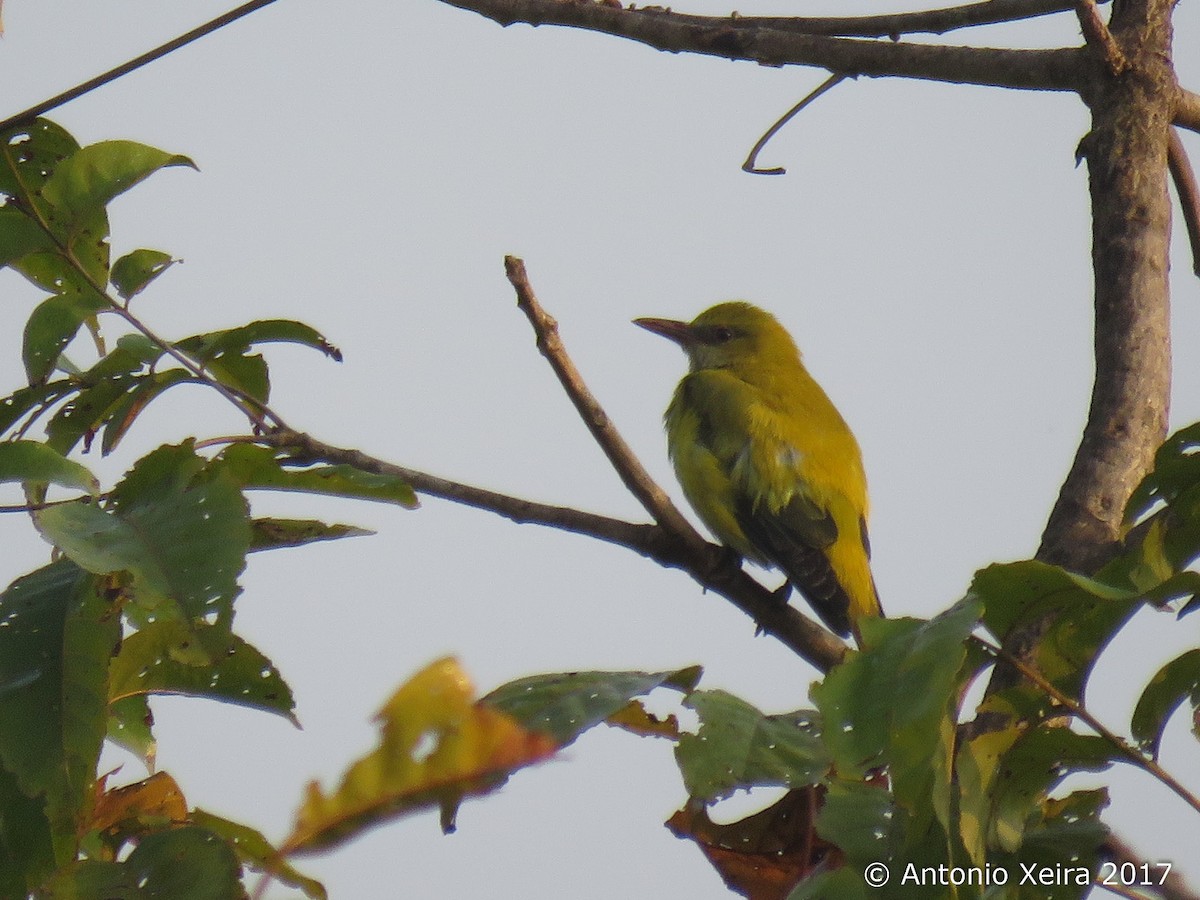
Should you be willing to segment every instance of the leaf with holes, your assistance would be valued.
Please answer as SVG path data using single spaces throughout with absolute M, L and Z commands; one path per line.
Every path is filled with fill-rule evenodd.
M 287 854 L 307 853 L 334 847 L 394 818 L 432 807 L 442 807 L 445 824 L 448 810 L 454 810 L 464 796 L 488 792 L 502 784 L 513 770 L 544 760 L 557 749 L 557 742 L 544 734 L 527 731 L 509 716 L 486 704 L 474 702 L 471 683 L 455 660 L 443 659 L 428 666 L 396 691 L 376 717 L 380 727 L 379 746 L 350 767 L 336 791 L 326 795 L 315 782 L 310 785 L 293 830 L 282 850 Z
M 299 726 L 294 714 L 295 705 L 291 690 L 270 660 L 245 640 L 218 627 L 201 623 L 186 624 L 171 619 L 151 623 L 125 638 L 110 670 L 109 701 L 115 703 L 133 696 L 159 693 L 201 697 L 262 710 L 280 715 Z
M 113 490 L 106 508 L 72 503 L 37 511 L 34 519 L 43 534 L 81 567 L 98 574 L 128 572 L 131 580 L 130 598 L 144 615 L 182 614 L 185 619 L 200 619 L 212 613 L 225 614 L 238 591 L 237 578 L 242 569 L 250 538 L 247 505 L 240 491 L 224 472 L 196 455 L 190 442 L 179 446 L 162 446 L 139 461 Z M 136 617 L 136 611 L 126 606 L 126 613 Z

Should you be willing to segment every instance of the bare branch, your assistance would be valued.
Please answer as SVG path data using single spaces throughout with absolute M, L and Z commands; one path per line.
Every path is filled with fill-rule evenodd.
M 265 436 L 246 436 L 244 440 L 291 450 L 300 459 L 350 465 L 363 471 L 400 477 L 421 494 L 434 496 L 501 515 L 515 522 L 539 524 L 589 536 L 630 549 L 662 565 L 686 571 L 705 588 L 723 597 L 751 617 L 760 631 L 769 634 L 821 671 L 826 671 L 841 660 L 847 648 L 841 641 L 795 608 L 780 602 L 773 592 L 756 581 L 720 547 L 698 537 L 699 547 L 684 546 L 677 536 L 659 525 L 633 523 L 565 507 L 543 504 L 460 483 L 384 461 L 357 450 L 336 447 L 302 433 L 280 430 Z
M 797 33 L 759 23 L 753 18 L 682 15 L 660 7 L 630 9 L 599 3 L 572 3 L 559 0 L 442 0 L 452 6 L 477 12 L 505 26 L 518 22 L 568 26 L 624 37 L 661 50 L 752 61 L 771 66 L 800 65 L 820 67 L 849 76 L 898 76 L 929 80 L 1037 90 L 1079 90 L 1086 73 L 1085 49 L 1019 50 L 898 43 Z
M 1189 240 L 1193 264 L 1193 272 L 1200 277 L 1200 187 L 1183 143 L 1177 132 L 1172 128 L 1169 133 L 1168 156 L 1168 166 L 1179 200 L 1182 214 Z

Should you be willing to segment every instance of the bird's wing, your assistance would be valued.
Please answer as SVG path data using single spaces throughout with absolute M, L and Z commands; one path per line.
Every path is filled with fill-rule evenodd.
M 849 636 L 851 628 L 849 614 L 850 600 L 835 571 L 828 552 L 837 539 L 838 529 L 831 514 L 818 508 L 806 498 L 799 495 L 776 513 L 760 507 L 757 511 L 749 504 L 739 505 L 737 519 L 748 539 L 785 573 L 790 583 L 801 592 L 828 627 L 843 637 Z

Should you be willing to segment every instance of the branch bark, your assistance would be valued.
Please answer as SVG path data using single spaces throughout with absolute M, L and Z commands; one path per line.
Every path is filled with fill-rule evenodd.
M 516 23 L 559 25 L 600 32 L 641 42 L 657 49 L 751 61 L 770 66 L 802 65 L 819 67 L 848 76 L 898 76 L 937 81 L 1036 90 L 1080 90 L 1086 51 L 1079 47 L 1044 50 L 1002 49 L 885 42 L 798 32 L 780 27 L 781 19 L 684 15 L 659 7 L 638 9 L 595 3 L 571 3 L 558 0 L 442 0 L 450 5 L 478 13 L 504 26 Z
M 1175 89 L 1171 61 L 1170 0 L 1136 0 L 1122 4 L 1110 27 L 1131 67 L 1120 76 L 1098 75 L 1083 96 L 1092 110 L 1092 129 L 1080 147 L 1088 162 L 1093 213 L 1093 259 L 1095 290 L 1095 378 L 1087 424 L 1074 462 L 1046 526 L 1037 558 L 1078 571 L 1091 573 L 1102 565 L 1117 547 L 1124 507 L 1133 489 L 1151 468 L 1154 452 L 1166 434 L 1171 371 L 1169 324 L 1168 256 L 1170 209 L 1167 188 L 1167 152 Z
M 300 432 L 280 430 L 267 435 L 247 436 L 245 440 L 291 451 L 297 459 L 349 465 L 366 472 L 401 477 L 420 494 L 433 496 L 498 514 L 514 522 L 539 524 L 603 540 L 632 550 L 664 566 L 685 570 L 706 590 L 719 594 L 753 619 L 758 630 L 772 636 L 824 673 L 840 661 L 848 648 L 840 640 L 798 610 L 779 601 L 773 592 L 751 577 L 717 545 L 708 543 L 688 525 L 698 544 L 682 540 L 679 535 L 661 525 L 629 522 L 571 508 L 536 502 L 441 478 L 424 472 L 393 464 L 355 449 L 337 447 Z

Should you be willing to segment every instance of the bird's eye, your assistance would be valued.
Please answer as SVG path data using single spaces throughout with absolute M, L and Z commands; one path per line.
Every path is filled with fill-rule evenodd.
M 714 343 L 722 344 L 726 343 L 732 339 L 734 335 L 733 330 L 726 326 L 718 326 L 713 329 L 712 335 Z

